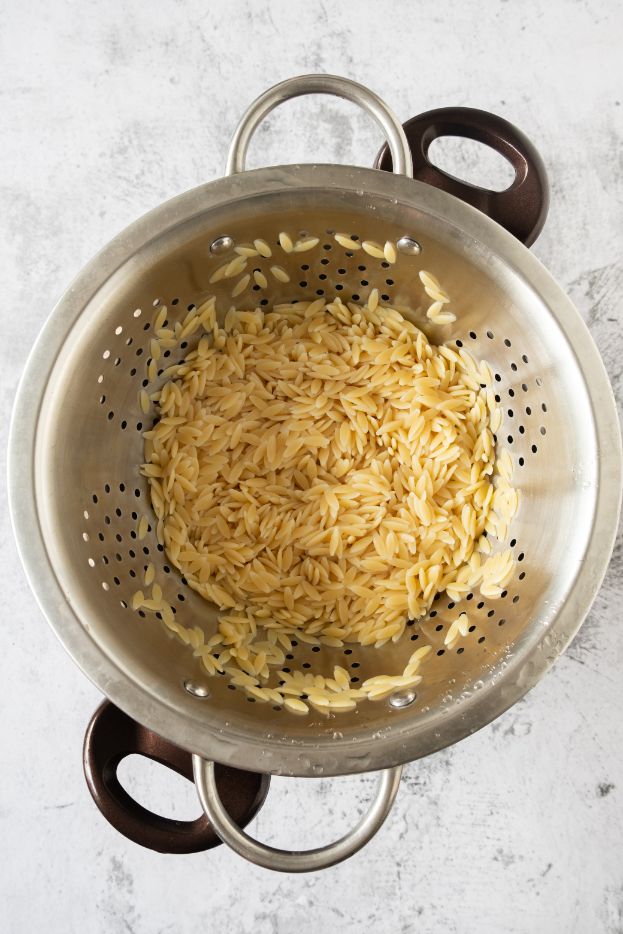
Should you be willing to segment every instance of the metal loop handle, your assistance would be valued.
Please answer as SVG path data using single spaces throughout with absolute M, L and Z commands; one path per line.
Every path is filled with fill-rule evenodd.
M 249 143 L 257 127 L 272 110 L 289 99 L 309 94 L 330 94 L 353 102 L 369 113 L 378 123 L 385 134 L 392 157 L 393 172 L 413 178 L 413 172 L 411 151 L 401 123 L 389 107 L 374 93 L 363 85 L 339 76 L 319 74 L 298 76 L 279 83 L 266 91 L 253 102 L 243 116 L 234 134 L 227 159 L 226 174 L 230 175 L 244 172 Z
M 194 779 L 202 806 L 212 826 L 222 841 L 247 860 L 268 869 L 284 872 L 308 872 L 327 868 L 348 858 L 364 846 L 373 837 L 383 824 L 393 804 L 398 790 L 403 768 L 399 766 L 381 771 L 377 790 L 371 806 L 354 828 L 338 840 L 325 846 L 303 851 L 289 851 L 276 848 L 260 843 L 248 835 L 236 825 L 221 802 L 216 782 L 215 763 L 193 754 Z

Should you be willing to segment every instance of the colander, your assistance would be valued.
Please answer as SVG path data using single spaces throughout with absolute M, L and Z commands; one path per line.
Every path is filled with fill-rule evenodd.
M 402 764 L 452 744 L 491 721 L 524 695 L 566 647 L 585 616 L 601 582 L 613 544 L 621 493 L 621 446 L 615 404 L 599 354 L 576 309 L 529 250 L 499 224 L 453 195 L 465 196 L 492 211 L 502 198 L 441 177 L 454 195 L 413 179 L 411 151 L 400 123 L 375 94 L 352 82 L 332 76 L 306 76 L 281 83 L 258 99 L 245 114 L 232 142 L 226 177 L 176 197 L 127 228 L 85 267 L 56 306 L 31 354 L 16 398 L 10 444 L 10 499 L 15 532 L 28 577 L 45 615 L 75 662 L 122 712 L 115 720 L 108 707 L 97 713 L 86 740 L 87 777 L 103 811 L 123 832 L 157 849 L 198 850 L 220 838 L 247 858 L 275 869 L 294 871 L 322 868 L 350 855 L 378 830 L 396 794 Z M 218 614 L 180 579 L 151 531 L 141 540 L 136 536 L 137 518 L 151 514 L 147 486 L 139 471 L 147 422 L 137 398 L 145 383 L 153 321 L 164 304 L 172 324 L 212 293 L 222 310 L 335 295 L 364 303 L 374 287 L 385 301 L 404 306 L 434 342 L 450 341 L 489 362 L 494 372 L 494 388 L 506 416 L 498 439 L 511 453 L 522 505 L 509 534 L 517 572 L 500 599 L 488 600 L 473 592 L 456 605 L 441 595 L 426 619 L 409 625 L 399 643 L 376 650 L 355 645 L 317 650 L 296 640 L 287 662 L 291 667 L 331 673 L 336 662 L 347 669 L 354 684 L 380 672 L 401 671 L 417 644 L 432 644 L 417 692 L 397 693 L 384 702 L 363 702 L 351 713 L 297 717 L 271 705 L 257 703 L 222 677 L 208 678 L 186 646 L 169 637 L 160 622 L 129 607 L 149 562 L 180 622 L 215 631 Z M 306 852 L 279 851 L 252 840 L 239 827 L 260 803 L 268 781 L 246 782 L 245 803 L 232 817 L 220 798 L 225 785 L 242 781 L 236 770 L 297 776 L 332 776 L 380 769 L 379 788 L 370 810 L 351 833 L 329 846 Z M 282 100 L 319 91 L 357 102 L 377 119 L 388 140 L 394 173 L 342 165 L 291 165 L 243 171 L 248 143 L 260 120 Z M 117 761 L 135 746 L 190 776 L 189 760 L 172 762 L 171 742 L 193 756 L 194 777 L 212 837 L 198 842 L 195 829 L 150 815 L 112 786 Z M 521 234 L 528 241 L 543 220 L 545 187 L 538 184 L 540 165 L 520 136 L 505 145 L 518 173 L 510 191 Z M 209 281 L 237 244 L 261 237 L 270 244 L 289 281 L 281 282 L 267 273 L 271 260 L 253 259 L 251 264 L 268 274 L 269 288 L 251 284 L 235 299 L 231 294 L 237 280 Z M 423 267 L 439 277 L 453 299 L 457 323 L 433 327 L 426 319 L 418 273 Z M 400 245 L 395 265 L 338 245 L 333 232 Z M 319 246 L 305 253 L 285 253 L 276 245 L 281 230 L 320 237 Z M 438 132 L 462 132 L 455 122 L 429 118 L 415 154 L 427 172 L 426 146 Z M 469 615 L 469 634 L 451 650 L 443 644 L 446 630 L 462 609 Z M 159 361 L 154 388 L 162 381 L 161 370 L 186 352 L 183 344 Z M 143 726 L 128 730 L 128 715 Z M 230 768 L 218 777 L 214 762 Z M 526 229 L 526 211 L 535 215 Z

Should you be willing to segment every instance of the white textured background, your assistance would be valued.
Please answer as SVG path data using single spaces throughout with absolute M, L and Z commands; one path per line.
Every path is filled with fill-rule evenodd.
M 477 3 L 280 0 L 273 2 L 17 0 L 5 3 L 0 25 L 0 240 L 2 255 L 2 436 L 26 353 L 50 308 L 84 262 L 125 225 L 164 199 L 222 173 L 226 149 L 238 117 L 254 97 L 275 81 L 310 70 L 340 73 L 370 85 L 404 118 L 431 107 L 458 104 L 492 109 L 519 125 L 539 146 L 551 176 L 553 205 L 535 251 L 571 295 L 592 330 L 621 401 L 623 257 L 623 8 L 619 2 L 557 2 L 481 0 Z M 623 712 L 621 699 L 623 576 L 621 541 L 591 614 L 571 648 L 540 686 L 496 723 L 444 753 L 410 766 L 390 821 L 368 848 L 343 866 L 312 876 L 279 876 L 245 864 L 224 849 L 190 857 L 166 857 L 143 851 L 111 830 L 92 805 L 81 772 L 81 740 L 99 694 L 70 662 L 42 619 L 17 561 L 3 498 L 0 549 L 5 584 L 0 645 L 2 756 L 0 767 L 0 929 L 8 934 L 43 931 L 88 934 L 223 931 L 233 934 L 318 934 L 323 931 L 437 934 L 618 934 L 623 931 Z M 309 99 L 290 104 L 272 117 L 254 142 L 252 163 L 329 159 L 370 164 L 380 141 L 374 127 L 347 104 Z M 330 782 L 274 781 L 270 801 L 252 828 L 262 839 L 288 845 L 320 843 L 345 829 L 372 789 L 369 777 Z M 133 785 L 144 799 L 182 817 L 198 813 L 190 784 L 135 769 Z M 466 169 L 475 162 L 465 153 L 454 165 Z

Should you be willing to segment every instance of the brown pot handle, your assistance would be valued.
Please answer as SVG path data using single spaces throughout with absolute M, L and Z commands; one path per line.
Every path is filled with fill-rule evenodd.
M 411 119 L 403 125 L 413 157 L 414 178 L 450 193 L 485 213 L 528 246 L 535 241 L 543 226 L 549 205 L 549 188 L 544 164 L 538 152 L 528 138 L 507 120 L 482 110 L 462 107 L 449 107 L 429 111 Z M 488 145 L 507 159 L 515 169 L 515 178 L 509 188 L 500 192 L 478 187 L 451 176 L 430 162 L 428 158 L 429 148 L 433 140 L 442 136 L 457 136 L 475 140 Z M 389 171 L 393 170 L 391 155 L 386 143 L 377 156 L 374 167 Z
M 193 782 L 192 755 L 137 723 L 110 702 L 105 701 L 95 712 L 86 731 L 83 753 L 84 770 L 90 792 L 101 813 L 115 829 L 134 842 L 161 853 L 192 853 L 211 849 L 221 843 L 205 814 L 193 821 L 181 821 L 163 817 L 151 812 L 130 797 L 117 779 L 117 769 L 121 761 L 130 754 L 139 754 L 164 765 Z M 270 776 L 217 765 L 217 782 L 228 811 L 240 827 L 245 827 L 262 806 L 270 783 Z

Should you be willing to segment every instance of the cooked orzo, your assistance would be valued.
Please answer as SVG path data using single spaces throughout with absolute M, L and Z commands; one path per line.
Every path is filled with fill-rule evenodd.
M 513 570 L 510 550 L 491 553 L 491 534 L 502 540 L 519 501 L 510 483 L 511 461 L 506 451 L 496 459 L 495 433 L 501 422 L 487 363 L 477 362 L 463 349 L 435 345 L 396 308 L 379 305 L 376 289 L 366 306 L 322 299 L 244 311 L 230 310 L 218 325 L 214 298 L 192 312 L 181 333 L 203 332 L 196 347 L 165 373 L 169 380 L 151 397 L 159 420 L 145 435 L 145 465 L 159 537 L 170 559 L 195 591 L 222 609 L 218 633 L 207 640 L 201 628 L 181 627 L 160 594 L 135 595 L 134 605 L 159 610 L 166 625 L 193 647 L 209 674 L 223 669 L 256 699 L 282 704 L 293 713 L 308 712 L 302 693 L 317 709 L 352 709 L 360 698 L 376 699 L 419 682 L 418 668 L 429 647 L 413 652 L 403 672 L 377 676 L 354 689 L 341 667 L 328 674 L 279 671 L 292 638 L 335 646 L 351 641 L 372 647 L 400 639 L 407 622 L 425 617 L 438 592 L 457 600 L 477 586 L 486 597 L 496 597 Z M 435 279 L 425 272 L 421 277 L 427 293 L 440 305 L 448 299 Z M 448 630 L 447 645 L 467 634 L 468 620 L 463 613 Z

